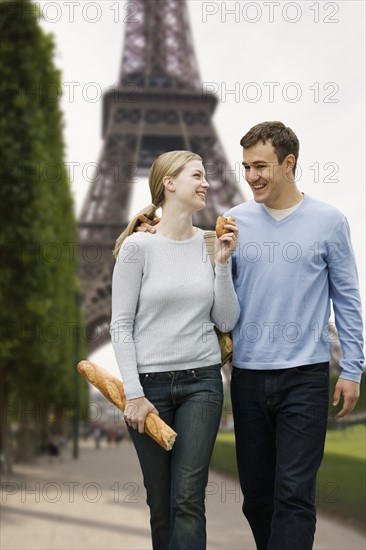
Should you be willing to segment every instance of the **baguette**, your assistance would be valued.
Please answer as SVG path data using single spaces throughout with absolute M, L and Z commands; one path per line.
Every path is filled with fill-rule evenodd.
M 78 363 L 77 368 L 78 372 L 82 375 L 106 397 L 110 401 L 123 412 L 126 404 L 126 399 L 122 382 L 100 366 L 87 360 L 83 360 Z M 146 418 L 145 423 L 145 432 L 161 446 L 168 451 L 172 449 L 177 435 L 156 413 L 149 413 Z
M 234 217 L 230 217 L 218 216 L 216 223 L 216 233 L 217 237 L 221 237 L 223 235 L 227 233 L 230 233 L 230 230 L 224 228 L 224 225 L 232 222 L 236 222 Z

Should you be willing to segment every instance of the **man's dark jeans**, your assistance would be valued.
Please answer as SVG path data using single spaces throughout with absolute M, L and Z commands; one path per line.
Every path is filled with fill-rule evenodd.
M 329 363 L 319 363 L 280 370 L 253 370 L 233 368 L 231 384 L 231 392 L 236 440 L 236 448 L 239 476 L 244 498 L 243 511 L 252 529 L 258 550 L 312 550 L 316 519 L 315 499 L 316 475 L 323 456 L 327 422 L 329 386 Z
M 172 451 L 167 452 L 145 434 L 140 434 L 133 429 L 129 428 L 139 459 L 147 492 L 147 502 L 150 508 L 153 550 L 206 550 L 205 491 L 208 478 L 209 464 L 221 417 L 223 397 L 222 379 L 219 364 L 207 367 L 179 371 L 139 375 L 145 395 L 156 407 L 162 419 L 174 429 L 178 435 Z

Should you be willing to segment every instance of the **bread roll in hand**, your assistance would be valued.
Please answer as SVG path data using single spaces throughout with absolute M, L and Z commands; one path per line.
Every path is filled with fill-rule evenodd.
M 92 384 L 113 404 L 122 411 L 124 411 L 126 399 L 122 382 L 100 366 L 87 360 L 82 360 L 77 365 L 78 372 L 82 375 Z M 168 451 L 172 449 L 177 435 L 175 431 L 171 428 L 155 413 L 152 412 L 147 415 L 145 422 L 145 432 L 161 446 Z
M 234 217 L 230 217 L 218 216 L 216 223 L 216 234 L 218 238 L 227 233 L 231 233 L 231 230 L 227 229 L 225 229 L 223 225 L 231 223 L 236 221 Z

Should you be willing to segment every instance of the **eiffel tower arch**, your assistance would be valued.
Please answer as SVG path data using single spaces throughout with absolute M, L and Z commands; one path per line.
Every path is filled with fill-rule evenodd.
M 135 12 L 126 19 L 124 49 L 118 84 L 103 95 L 103 145 L 96 173 L 85 200 L 78 223 L 79 254 L 79 273 L 81 284 L 81 294 L 89 354 L 110 341 L 109 328 L 111 312 L 111 281 L 114 262 L 112 254 L 115 241 L 129 221 L 131 199 L 134 187 L 141 178 L 145 177 L 154 159 L 163 152 L 179 149 L 191 150 L 202 156 L 210 186 L 205 209 L 195 214 L 192 222 L 203 229 L 213 229 L 218 214 L 245 200 L 228 168 L 226 157 L 212 122 L 212 116 L 218 100 L 213 94 L 203 93 L 193 47 L 186 2 L 182 0 L 134 0 Z

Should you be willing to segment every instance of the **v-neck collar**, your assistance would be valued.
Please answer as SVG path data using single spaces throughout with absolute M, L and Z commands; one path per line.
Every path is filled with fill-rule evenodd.
M 263 214 L 267 220 L 268 221 L 275 227 L 279 227 L 283 225 L 289 221 L 293 219 L 294 216 L 307 204 L 308 200 L 308 198 L 306 194 L 304 194 L 304 197 L 299 206 L 294 211 L 284 218 L 280 220 L 276 220 L 266 209 L 262 204 L 259 205 Z

